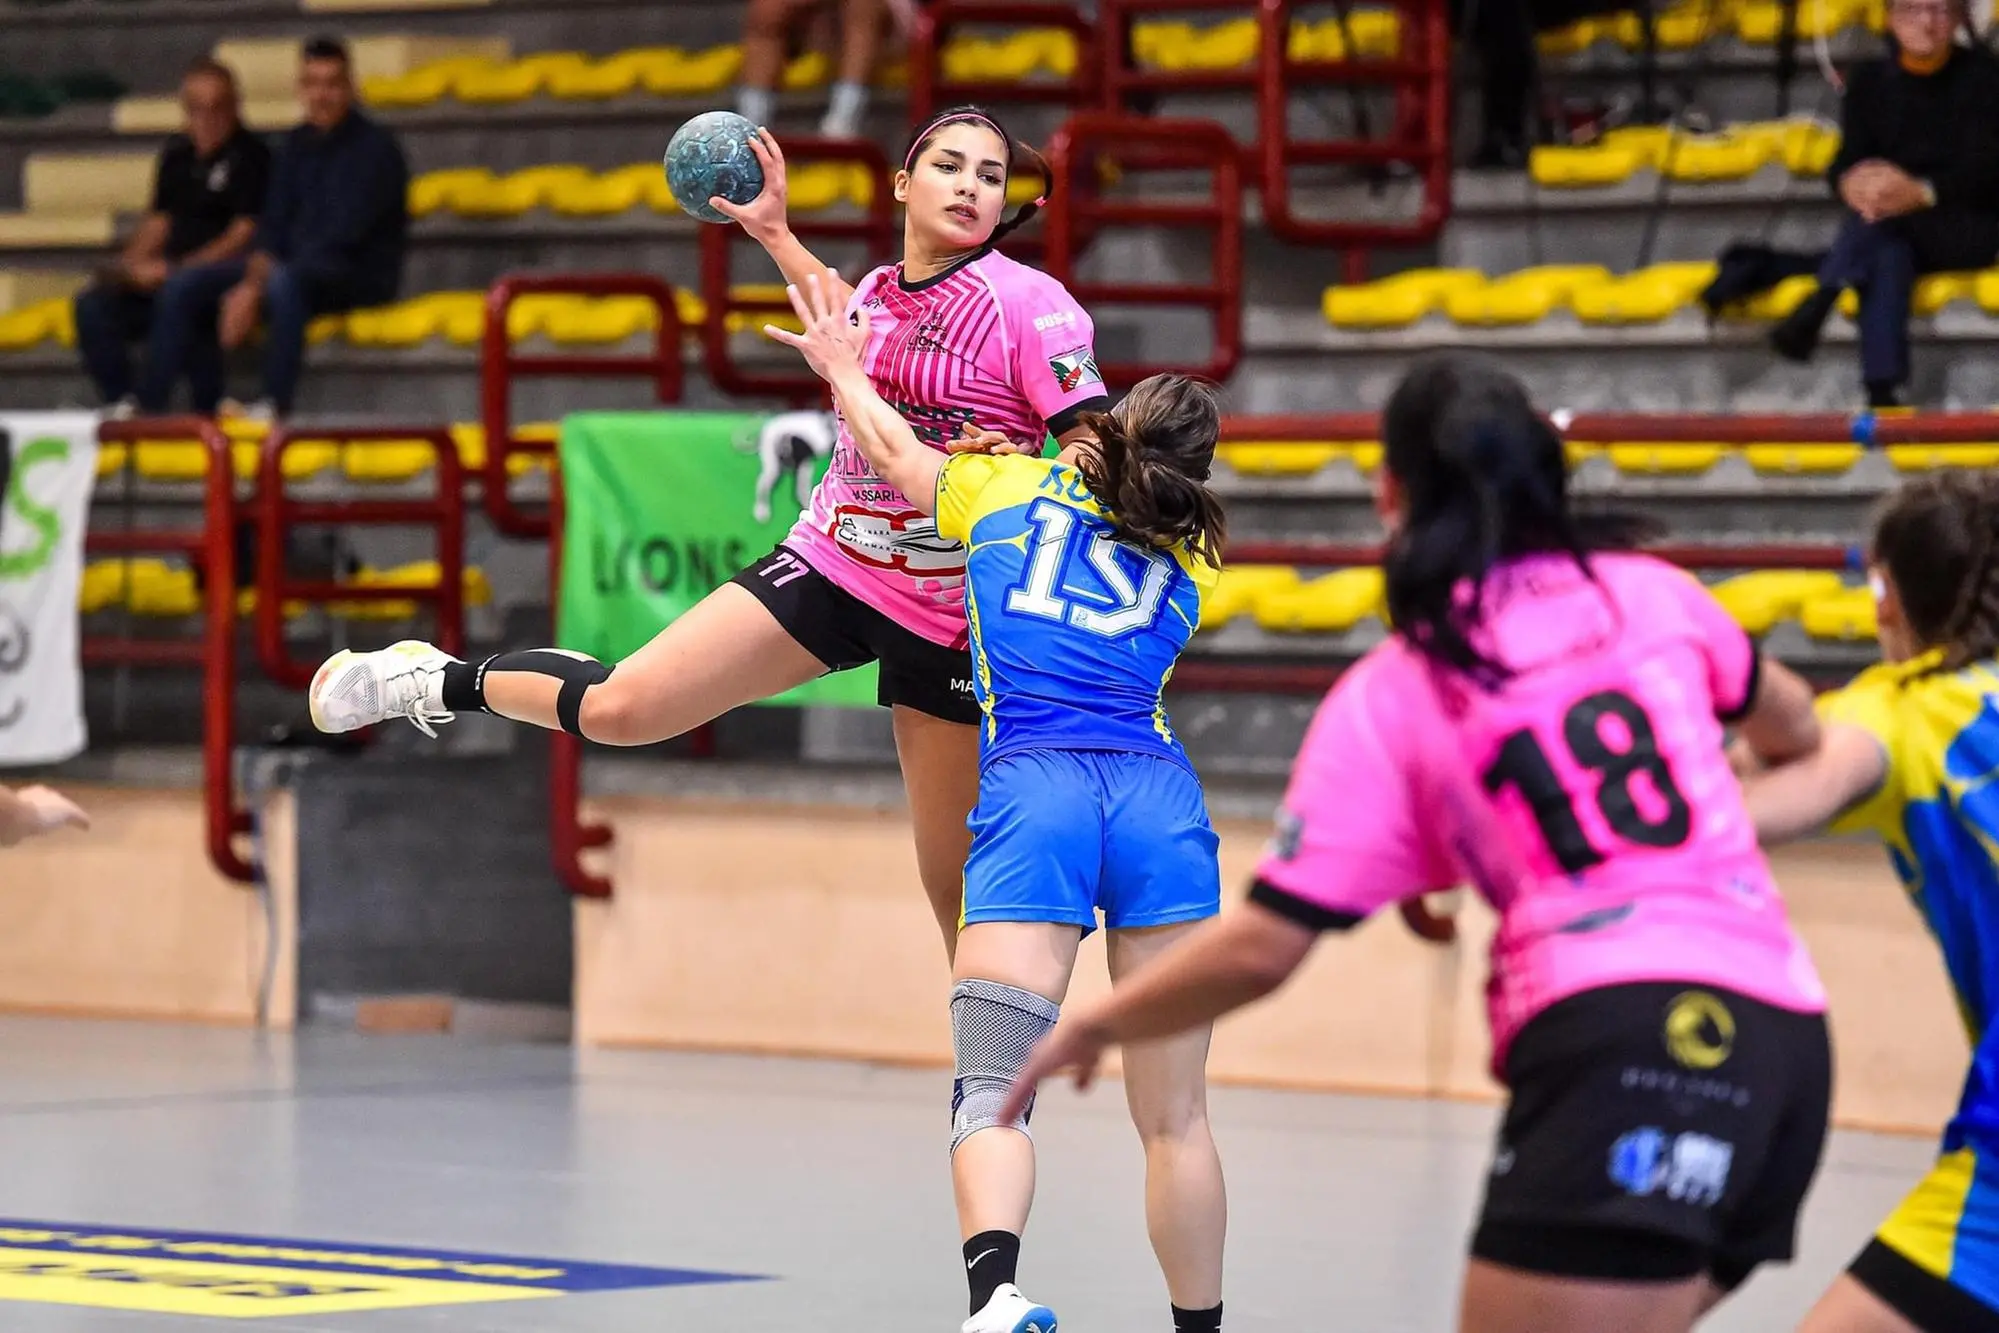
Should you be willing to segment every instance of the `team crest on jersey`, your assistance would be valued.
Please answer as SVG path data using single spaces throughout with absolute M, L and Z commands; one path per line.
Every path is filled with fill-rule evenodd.
M 1063 393 L 1069 393 L 1086 384 L 1101 384 L 1102 380 L 1092 349 L 1086 346 L 1073 349 L 1049 358 L 1049 364 Z

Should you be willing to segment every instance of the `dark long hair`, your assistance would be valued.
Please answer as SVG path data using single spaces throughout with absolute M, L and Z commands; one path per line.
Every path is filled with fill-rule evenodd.
M 1185 375 L 1156 375 L 1139 383 L 1110 413 L 1085 413 L 1080 421 L 1094 431 L 1098 443 L 1077 462 L 1086 487 L 1105 508 L 1118 538 L 1151 547 L 1170 547 L 1184 542 L 1196 556 L 1219 569 L 1226 536 L 1225 514 L 1220 500 L 1207 486 L 1220 426 L 1219 399 L 1215 386 Z
M 1023 166 L 1038 173 L 1045 183 L 1041 196 L 1020 206 L 1012 217 L 999 221 L 986 245 L 997 245 L 1004 237 L 1030 221 L 1046 204 L 1054 188 L 1053 172 L 1043 154 L 1023 141 L 1016 141 L 1000 120 L 984 108 L 969 103 L 939 111 L 912 134 L 904 154 L 903 171 L 909 171 L 942 129 L 959 124 L 972 124 L 993 130 L 1002 139 L 1009 182 L 1016 169 Z
M 1406 511 L 1383 559 L 1387 604 L 1395 629 L 1431 660 L 1489 690 L 1506 681 L 1512 672 L 1477 646 L 1473 636 L 1483 623 L 1487 577 L 1507 561 L 1539 553 L 1567 554 L 1590 577 L 1589 552 L 1631 546 L 1653 534 L 1653 524 L 1630 515 L 1576 513 L 1571 504 L 1564 446 L 1555 429 L 1536 412 L 1519 380 L 1485 357 L 1460 353 L 1433 353 L 1417 360 L 1397 386 L 1383 415 L 1384 463 L 1401 490 Z
M 1943 649 L 1932 671 L 1951 672 L 1999 654 L 1999 474 L 1953 470 L 1924 477 L 1901 486 L 1881 507 L 1874 529 L 1871 552 L 1893 583 L 1911 632 L 1924 649 Z

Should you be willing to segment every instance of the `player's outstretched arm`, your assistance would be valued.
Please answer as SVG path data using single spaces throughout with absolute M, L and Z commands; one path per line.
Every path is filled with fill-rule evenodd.
M 1016 1079 L 999 1123 L 1011 1123 L 1025 1111 L 1040 1080 L 1071 1071 L 1079 1088 L 1091 1084 L 1104 1051 L 1110 1046 L 1170 1036 L 1205 1024 L 1274 992 L 1298 969 L 1318 938 L 1318 932 L 1252 901 L 1204 924 L 1120 984 L 1105 999 L 1071 1008 L 1031 1054 Z
M 1876 791 L 1887 778 L 1887 758 L 1875 736 L 1862 727 L 1834 722 L 1825 726 L 1819 743 L 1809 754 L 1747 777 L 1743 785 L 1745 802 L 1761 842 L 1769 846 L 1822 832 L 1835 818 Z
M 88 815 L 71 800 L 50 788 L 37 785 L 14 790 L 0 788 L 0 846 L 11 847 L 33 836 L 67 826 L 82 829 L 89 827 Z
M 845 298 L 834 298 L 834 283 L 811 273 L 803 284 L 791 284 L 786 291 L 805 328 L 801 334 L 766 325 L 766 334 L 801 351 L 811 368 L 832 386 L 854 444 L 883 479 L 903 493 L 913 507 L 927 514 L 933 512 L 937 478 L 947 456 L 924 445 L 897 412 L 877 393 L 860 362 L 869 327 L 865 311 L 850 320 L 844 312 Z
M 853 289 L 838 274 L 819 261 L 791 231 L 788 225 L 788 185 L 785 160 L 774 136 L 761 126 L 748 144 L 764 170 L 764 188 L 748 205 L 738 205 L 718 196 L 709 199 L 710 206 L 734 220 L 763 247 L 777 265 L 788 284 L 799 284 L 812 274 L 828 274 L 836 304 L 843 308 Z

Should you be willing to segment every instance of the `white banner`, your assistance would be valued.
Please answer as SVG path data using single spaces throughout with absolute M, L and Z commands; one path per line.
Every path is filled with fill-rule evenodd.
M 7 463 L 0 471 L 0 767 L 52 763 L 72 757 L 86 746 L 79 647 L 79 597 L 85 533 L 95 472 L 97 417 L 89 413 L 0 413 L 0 445 Z

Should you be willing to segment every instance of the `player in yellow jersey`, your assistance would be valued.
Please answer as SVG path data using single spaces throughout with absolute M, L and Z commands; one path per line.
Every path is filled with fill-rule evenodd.
M 1970 1031 L 1973 1059 L 1935 1168 L 1900 1205 L 1803 1323 L 1801 1333 L 1999 1333 L 1999 997 L 1999 736 L 1999 476 L 1953 470 L 1905 485 L 1884 507 L 1874 530 L 1869 561 L 1884 662 L 1820 701 L 1821 742 L 1813 754 L 1765 771 L 1738 741 L 1738 769 L 1752 771 L 1745 784 L 1749 808 L 1766 844 L 1831 829 L 1877 834 L 1937 943 Z
M 963 1333 L 1053 1333 L 1056 1315 L 1022 1295 L 1014 1280 L 1036 1174 L 1025 1117 L 1003 1123 L 997 1113 L 1024 1058 L 1059 1016 L 1082 937 L 1104 919 L 1113 984 L 1219 910 L 1217 847 L 1199 781 L 1167 720 L 1161 693 L 1218 574 L 1224 517 L 1206 482 L 1220 425 L 1215 391 L 1183 376 L 1157 376 L 1138 385 L 1113 412 L 1089 416 L 1095 439 L 1043 460 L 1037 451 L 944 454 L 925 445 L 873 388 L 859 361 L 868 325 L 845 317 L 830 279 L 790 290 L 806 333 L 768 332 L 799 349 L 830 385 L 856 445 L 882 479 L 936 519 L 938 533 L 968 547 L 965 593 L 981 728 L 981 771 L 951 1004 L 957 1059 L 952 1138 L 953 1170 L 972 1312 Z M 1126 1050 L 1127 1101 L 1147 1154 L 1147 1224 L 1167 1283 L 1176 1333 L 1214 1333 L 1221 1328 L 1221 1270 L 1226 1208 L 1221 1168 L 1206 1117 L 1208 1028 Z

